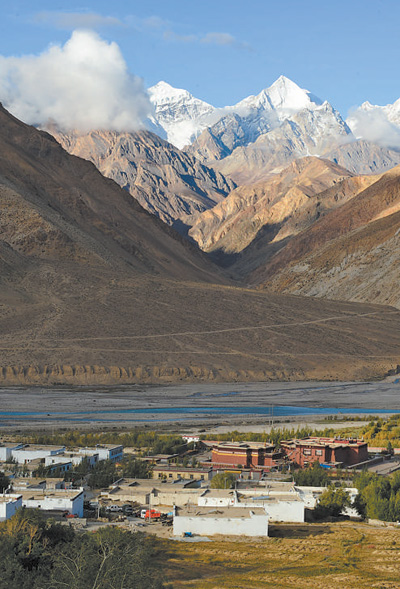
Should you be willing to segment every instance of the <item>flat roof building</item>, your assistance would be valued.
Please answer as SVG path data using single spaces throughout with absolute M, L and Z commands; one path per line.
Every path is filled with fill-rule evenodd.
M 181 536 L 189 533 L 207 536 L 219 535 L 234 536 L 268 536 L 268 517 L 264 510 L 259 508 L 250 509 L 240 508 L 225 508 L 211 509 L 198 507 L 181 509 L 176 509 L 173 520 L 173 534 L 176 536 Z
M 84 492 L 82 489 L 76 490 L 37 490 L 27 489 L 26 491 L 22 491 L 22 505 L 28 508 L 36 508 L 47 511 L 66 511 L 79 517 L 83 517 L 84 496 Z
M 212 461 L 213 467 L 224 466 L 238 466 L 246 468 L 259 469 L 266 467 L 273 467 L 277 465 L 282 456 L 281 452 L 276 450 L 275 444 L 248 442 L 224 442 L 213 445 L 212 452 Z
M 282 441 L 281 444 L 287 458 L 296 465 L 302 467 L 312 464 L 316 461 L 320 463 L 335 466 L 350 466 L 368 460 L 368 445 L 364 441 L 351 438 L 345 438 L 337 437 L 333 438 L 323 437 L 310 437 L 303 439 L 296 439 L 288 441 Z
M 180 479 L 193 480 L 204 480 L 206 481 L 211 480 L 213 473 L 213 468 L 200 468 L 181 467 L 173 465 L 162 465 L 160 464 L 153 467 L 153 479 L 157 479 L 176 480 Z

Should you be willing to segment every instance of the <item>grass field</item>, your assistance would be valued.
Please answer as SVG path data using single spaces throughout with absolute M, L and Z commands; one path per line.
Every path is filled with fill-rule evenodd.
M 245 588 L 346 589 L 359 589 L 370 588 L 389 589 L 400 588 L 400 530 L 391 527 L 376 528 L 360 523 L 345 522 L 339 523 L 270 526 L 271 537 L 263 539 L 231 539 L 221 538 L 208 542 L 169 542 L 167 546 L 168 558 L 166 563 L 167 579 L 174 588 L 187 587 L 200 589 Z

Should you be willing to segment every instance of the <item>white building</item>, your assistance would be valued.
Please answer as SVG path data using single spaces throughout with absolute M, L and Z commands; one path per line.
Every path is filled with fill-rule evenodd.
M 92 448 L 88 447 L 78 449 L 79 453 L 87 456 L 91 456 L 98 453 L 99 460 L 110 460 L 114 462 L 117 462 L 123 458 L 123 446 L 121 445 L 104 444 L 102 445 L 99 444 Z
M 63 454 L 65 450 L 65 446 L 53 446 L 31 445 L 27 444 L 15 449 L 12 449 L 11 453 L 11 457 L 16 460 L 20 464 L 27 464 L 33 461 L 38 459 L 42 460 L 49 456 L 55 456 Z
M 204 507 L 232 507 L 233 510 L 239 508 L 245 508 L 253 510 L 256 508 L 262 508 L 268 516 L 270 522 L 292 522 L 303 523 L 305 520 L 305 505 L 303 501 L 296 492 L 283 494 L 280 490 L 277 495 L 269 494 L 246 495 L 234 490 L 217 490 L 211 489 L 203 492 L 198 499 L 198 505 Z
M 14 494 L 4 494 L 0 496 L 0 521 L 4 521 L 8 519 L 14 515 L 17 509 L 22 508 L 22 495 Z
M 51 455 L 45 457 L 45 467 L 56 465 L 56 464 L 71 463 L 71 465 L 78 465 L 82 463 L 82 461 L 86 459 L 92 468 L 99 460 L 99 454 L 86 455 L 79 452 L 70 452 L 66 451 L 61 455 Z
M 12 452 L 15 450 L 23 448 L 24 444 L 20 443 L 5 443 L 0 445 L 0 460 L 1 462 L 5 462 L 11 459 L 12 457 Z
M 175 510 L 173 521 L 173 534 L 176 536 L 181 536 L 188 533 L 207 536 L 211 536 L 219 534 L 228 536 L 268 536 L 268 517 L 263 509 L 223 508 L 216 509 L 196 508 Z
M 22 493 L 22 505 L 28 508 L 36 508 L 48 511 L 66 511 L 79 517 L 83 517 L 84 494 L 83 489 L 78 490 L 57 490 L 49 491 L 45 490 L 39 491 L 34 491 L 28 490 Z

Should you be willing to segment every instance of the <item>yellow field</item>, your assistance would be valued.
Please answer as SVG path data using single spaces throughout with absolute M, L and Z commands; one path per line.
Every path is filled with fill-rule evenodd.
M 347 522 L 343 523 L 270 526 L 271 537 L 264 539 L 246 539 L 230 540 L 223 538 L 209 542 L 168 542 L 167 579 L 174 588 L 187 587 L 201 589 L 244 588 L 347 589 L 377 588 L 382 589 L 400 588 L 400 529 L 389 528 L 375 528 L 359 523 Z

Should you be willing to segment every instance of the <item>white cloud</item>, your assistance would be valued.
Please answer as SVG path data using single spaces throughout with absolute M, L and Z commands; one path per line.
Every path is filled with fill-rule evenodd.
M 150 28 L 157 29 L 168 27 L 170 26 L 170 22 L 158 16 L 154 15 L 154 16 L 149 17 L 142 20 L 143 25 Z
M 178 34 L 171 30 L 166 30 L 163 34 L 163 39 L 167 41 L 174 41 L 186 43 L 193 43 L 198 41 L 198 37 L 195 35 L 182 35 Z
M 45 126 L 48 122 L 55 122 L 62 130 L 75 129 L 85 131 L 93 129 L 123 130 L 128 131 L 140 128 L 144 120 L 152 111 L 152 106 L 141 79 L 129 73 L 125 62 L 117 44 L 104 41 L 96 33 L 87 31 L 75 31 L 64 46 L 54 45 L 38 56 L 8 57 L 0 57 L 0 99 L 5 107 L 17 117 L 30 124 Z
M 34 19 L 36 23 L 44 24 L 48 24 L 57 28 L 69 30 L 80 29 L 98 29 L 104 27 L 119 27 L 124 25 L 120 20 L 114 17 L 101 15 L 97 13 L 89 13 L 44 11 L 35 15 Z
M 205 35 L 201 40 L 202 43 L 211 44 L 221 45 L 226 46 L 234 46 L 238 44 L 237 40 L 230 34 L 228 33 L 214 32 L 210 32 Z
M 361 138 L 391 148 L 400 149 L 400 128 L 389 121 L 385 113 L 381 107 L 369 107 L 367 110 L 361 107 L 352 111 L 346 121 L 356 138 Z

